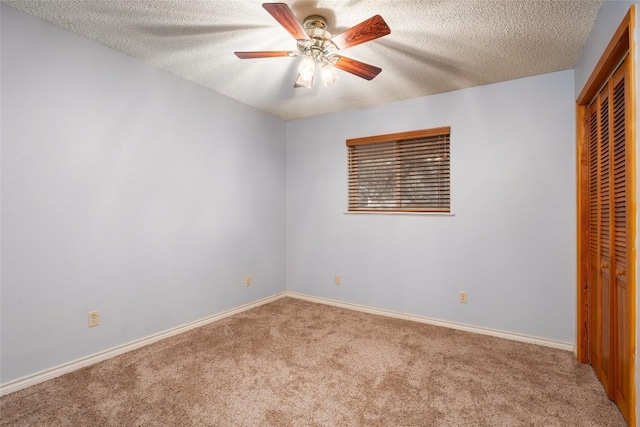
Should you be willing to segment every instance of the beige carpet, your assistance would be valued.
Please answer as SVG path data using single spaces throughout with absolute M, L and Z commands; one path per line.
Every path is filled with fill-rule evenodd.
M 625 426 L 619 411 L 607 398 L 590 367 L 578 363 L 569 352 L 372 315 L 289 298 L 285 298 L 1 398 L 0 403 L 0 426 L 332 426 Z

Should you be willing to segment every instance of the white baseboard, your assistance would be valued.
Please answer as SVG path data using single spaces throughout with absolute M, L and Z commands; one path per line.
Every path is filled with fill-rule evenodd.
M 356 304 L 349 303 L 287 291 L 285 296 L 328 305 L 379 315 L 407 320 L 465 331 L 479 334 L 492 336 L 511 340 L 539 345 L 568 351 L 575 352 L 575 347 L 574 343 L 554 340 L 488 328 L 475 326 L 454 322 L 413 315 Z
M 294 292 L 287 291 L 246 304 L 143 338 L 85 357 L 0 385 L 0 396 L 5 395 L 105 360 L 187 331 L 271 302 L 284 297 L 290 297 L 317 303 L 329 305 L 362 312 L 413 321 L 450 328 L 517 341 L 545 346 L 563 350 L 575 352 L 575 347 L 573 343 L 558 341 L 537 337 L 458 323 L 402 313 L 366 306 L 306 295 Z
M 282 292 L 275 295 L 233 308 L 168 330 L 149 336 L 100 352 L 21 378 L 0 385 L 0 396 L 2 396 L 65 374 L 125 353 L 148 345 L 161 340 L 205 325 L 242 312 L 271 302 L 286 296 L 286 292 Z

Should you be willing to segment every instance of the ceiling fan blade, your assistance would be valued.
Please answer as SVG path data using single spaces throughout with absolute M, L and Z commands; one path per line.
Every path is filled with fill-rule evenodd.
M 250 51 L 248 52 L 233 52 L 236 56 L 242 59 L 264 58 L 277 57 L 291 56 L 296 52 L 284 51 Z
M 270 14 L 297 40 L 306 39 L 310 39 L 290 8 L 284 3 L 263 3 L 262 6 Z
M 381 68 L 376 67 L 372 65 L 368 64 L 349 58 L 341 56 L 338 56 L 338 59 L 334 65 L 337 68 L 363 78 L 367 80 L 371 80 L 375 77 L 382 71 Z
M 339 49 L 345 49 L 390 34 L 391 30 L 380 15 L 376 15 L 334 37 L 331 39 Z

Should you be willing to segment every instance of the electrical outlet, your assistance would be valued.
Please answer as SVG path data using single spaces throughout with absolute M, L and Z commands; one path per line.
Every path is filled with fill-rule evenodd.
M 247 275 L 246 277 L 245 275 L 245 286 L 247 287 L 251 286 L 252 282 L 252 280 L 251 275 Z
M 341 277 L 340 275 L 335 275 L 335 283 L 336 285 L 340 285 L 342 284 Z
M 467 304 L 467 292 L 465 291 L 460 291 L 458 295 L 458 299 L 459 303 Z
M 100 323 L 100 316 L 99 311 L 95 310 L 97 311 L 92 311 L 88 313 L 88 327 L 94 327 L 99 325 Z

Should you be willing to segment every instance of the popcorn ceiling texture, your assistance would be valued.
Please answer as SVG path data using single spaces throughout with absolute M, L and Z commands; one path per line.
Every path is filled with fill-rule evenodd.
M 262 0 L 214 0 L 198 1 L 176 0 L 55 0 L 4 0 L 9 5 L 80 34 L 225 95 L 285 119 L 295 119 L 337 111 L 366 107 L 406 99 L 574 68 L 603 0 L 458 0 L 454 1 L 390 0 L 346 1 L 342 0 L 288 1 L 289 5 L 300 21 L 312 13 L 327 17 L 330 32 L 335 35 L 376 14 L 382 15 L 391 29 L 391 35 L 339 52 L 344 55 L 382 68 L 382 73 L 370 82 L 340 71 L 338 82 L 325 88 L 319 78 L 312 89 L 293 89 L 300 58 L 238 59 L 232 52 L 258 50 L 296 50 L 296 42 L 261 6 Z
M 609 401 L 590 366 L 578 363 L 570 352 L 407 321 L 384 317 L 288 298 L 284 298 L 0 398 L 0 426 L 418 426 L 422 427 L 533 426 L 625 426 L 625 421 L 613 402 Z

